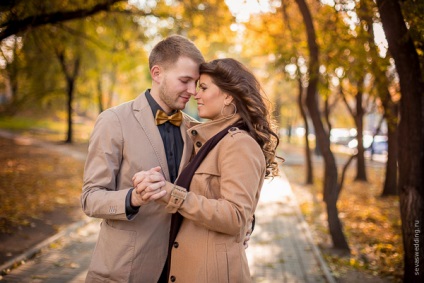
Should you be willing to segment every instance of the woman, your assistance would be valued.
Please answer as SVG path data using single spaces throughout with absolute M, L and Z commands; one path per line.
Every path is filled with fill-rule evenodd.
M 166 191 L 165 195 L 157 201 L 163 204 L 169 213 L 173 213 L 173 225 L 171 229 L 169 282 L 250 282 L 251 279 L 243 241 L 258 203 L 261 188 L 265 177 L 271 177 L 278 174 L 278 166 L 275 159 L 275 150 L 278 144 L 278 137 L 270 126 L 269 113 L 262 97 L 260 84 L 251 72 L 238 61 L 227 58 L 201 64 L 198 90 L 195 96 L 197 102 L 199 117 L 211 120 L 193 127 L 187 130 L 195 146 L 195 156 L 188 166 L 182 171 L 174 185 L 159 177 L 159 168 L 137 173 L 134 177 L 134 186 L 138 192 L 148 197 L 162 189 Z

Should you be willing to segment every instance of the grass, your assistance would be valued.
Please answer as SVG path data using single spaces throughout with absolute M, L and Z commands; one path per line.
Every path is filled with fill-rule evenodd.
M 355 167 L 351 165 L 348 171 L 344 186 L 338 201 L 339 214 L 351 251 L 350 256 L 340 256 L 331 249 L 331 238 L 328 232 L 325 205 L 322 199 L 322 183 L 323 169 L 319 166 L 314 166 L 314 185 L 305 185 L 305 170 L 303 165 L 294 165 L 292 166 L 284 166 L 284 170 L 298 199 L 302 212 L 312 231 L 314 239 L 320 247 L 329 266 L 336 278 L 341 277 L 353 270 L 384 278 L 391 282 L 401 282 L 403 270 L 403 254 L 399 205 L 399 200 L 397 196 L 380 198 L 384 180 L 384 166 L 374 167 L 367 167 L 368 182 L 354 182 Z
M 5 129 L 25 136 L 29 136 L 41 139 L 43 140 L 57 142 L 66 140 L 67 136 L 67 123 L 65 115 L 59 113 L 53 119 L 50 117 L 39 117 L 35 118 L 28 115 L 9 117 L 0 116 L 0 129 Z M 81 143 L 87 142 L 93 126 L 93 121 L 83 117 L 77 116 L 73 118 L 73 138 L 74 142 Z

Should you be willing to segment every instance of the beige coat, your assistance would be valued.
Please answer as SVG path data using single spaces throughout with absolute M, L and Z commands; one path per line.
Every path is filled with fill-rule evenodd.
M 266 167 L 264 155 L 259 145 L 247 132 L 239 130 L 229 132 L 209 153 L 194 174 L 190 187 L 190 191 L 181 206 L 177 208 L 171 201 L 170 193 L 174 185 L 170 183 L 166 184 L 167 195 L 159 201 L 166 206 L 167 211 L 171 213 L 177 211 L 185 217 L 173 247 L 170 277 L 170 282 L 193 283 L 223 283 L 227 282 L 236 283 L 245 283 L 251 281 L 250 273 L 243 243 L 247 225 L 256 208 L 264 179 Z M 240 117 L 236 115 L 232 120 L 223 119 L 204 123 L 191 128 L 188 132 L 195 146 L 196 153 L 207 140 L 227 126 L 237 121 Z
M 153 114 L 144 94 L 140 94 L 136 99 L 105 111 L 99 115 L 90 139 L 87 159 L 85 167 L 83 189 L 81 200 L 83 210 L 89 216 L 103 219 L 99 236 L 90 264 L 86 282 L 119 282 L 156 283 L 161 273 L 167 253 L 170 224 L 170 214 L 166 213 L 164 207 L 154 202 L 140 208 L 139 213 L 129 221 L 125 213 L 125 198 L 132 185 L 131 179 L 136 172 L 158 166 L 162 167 L 167 181 L 169 176 L 165 152 L 159 131 L 154 122 Z M 184 148 L 180 170 L 188 163 L 193 150 L 193 145 L 186 132 L 192 120 L 184 114 L 184 121 L 181 126 Z

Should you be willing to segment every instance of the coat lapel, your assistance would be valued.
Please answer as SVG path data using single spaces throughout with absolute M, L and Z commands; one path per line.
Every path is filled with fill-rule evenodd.
M 143 129 L 154 151 L 158 161 L 161 167 L 166 180 L 170 180 L 169 171 L 167 163 L 166 155 L 161 136 L 159 130 L 155 124 L 153 115 L 150 107 L 146 98 L 144 94 L 140 94 L 134 101 L 133 105 L 133 109 L 134 115 L 137 120 Z M 141 147 L 140 150 L 144 150 Z M 145 168 L 148 170 L 151 168 Z

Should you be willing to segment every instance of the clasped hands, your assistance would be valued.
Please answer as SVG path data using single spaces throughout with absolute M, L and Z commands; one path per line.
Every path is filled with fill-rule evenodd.
M 132 192 L 131 201 L 131 206 L 140 206 L 161 198 L 166 195 L 166 191 L 161 188 L 166 185 L 165 179 L 161 172 L 161 167 L 155 167 L 147 171 L 142 171 L 135 173 L 132 179 L 134 188 Z
M 166 185 L 165 179 L 161 172 L 161 167 L 155 167 L 147 171 L 141 171 L 136 173 L 132 178 L 134 189 L 132 193 L 131 202 L 131 206 L 140 206 L 161 198 L 166 195 L 166 190 L 162 190 L 162 187 Z M 249 228 L 245 236 L 243 243 L 245 249 L 247 249 L 250 236 L 252 232 L 252 228 Z

